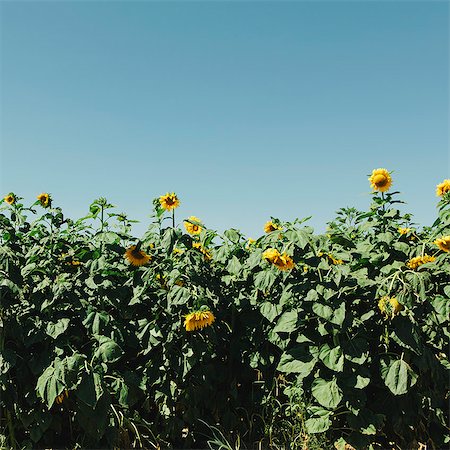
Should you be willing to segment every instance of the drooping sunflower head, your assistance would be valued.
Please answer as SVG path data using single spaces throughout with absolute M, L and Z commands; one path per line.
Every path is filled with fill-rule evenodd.
M 267 233 L 269 233 L 278 230 L 282 230 L 282 227 L 272 221 L 269 221 L 265 223 L 264 227 L 264 231 Z
M 383 168 L 374 169 L 369 179 L 371 187 L 374 191 L 385 192 L 391 187 L 392 183 L 392 179 L 389 172 Z
M 434 243 L 436 245 L 440 248 L 439 249 L 445 252 L 450 252 L 450 235 L 446 235 L 448 236 L 442 236 L 444 237 L 435 240 Z
M 160 196 L 159 200 L 160 204 L 165 210 L 170 211 L 176 208 L 180 205 L 180 201 L 175 193 L 167 193 L 164 195 Z
M 382 296 L 384 297 L 381 297 L 378 303 L 378 307 L 382 313 L 393 318 L 398 313 L 403 310 L 403 305 L 399 303 L 396 297 Z
M 271 263 L 275 263 L 273 262 L 278 259 L 281 256 L 278 250 L 273 248 L 268 248 L 270 249 L 265 250 L 262 255 L 262 258 L 265 259 Z
M 293 260 L 290 256 L 285 253 L 283 253 L 274 263 L 275 266 L 280 270 L 285 271 L 293 269 L 295 265 Z
M 46 193 L 42 193 L 37 196 L 38 201 L 39 201 L 41 206 L 45 208 L 47 208 L 51 206 L 51 198 L 50 194 Z
M 450 179 L 445 179 L 442 183 L 438 184 L 436 188 L 436 196 L 442 197 L 443 196 L 448 192 L 450 192 Z
M 184 324 L 186 331 L 194 331 L 198 329 L 202 329 L 207 326 L 210 326 L 215 320 L 213 313 L 208 309 L 204 307 L 200 309 L 192 312 L 186 315 L 185 316 Z
M 406 263 L 407 267 L 414 270 L 424 264 L 435 261 L 435 256 L 425 255 L 423 256 L 418 256 L 411 259 Z
M 194 216 L 189 216 L 188 221 L 184 221 L 183 223 L 186 230 L 189 234 L 194 235 L 200 234 L 203 228 L 201 225 L 202 223 L 200 219 Z
M 125 258 L 129 261 L 131 265 L 136 266 L 141 266 L 146 264 L 151 260 L 151 256 L 147 254 L 143 251 L 138 248 L 136 247 L 138 246 L 133 245 L 127 249 L 124 255 Z
M 4 201 L 8 204 L 11 205 L 15 203 L 16 199 L 16 198 L 15 194 L 11 192 L 12 193 L 10 193 L 4 197 Z

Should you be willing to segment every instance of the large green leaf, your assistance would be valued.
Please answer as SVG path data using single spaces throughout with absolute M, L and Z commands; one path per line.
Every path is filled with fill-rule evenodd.
M 398 360 L 381 360 L 381 375 L 386 385 L 394 395 L 399 395 L 406 394 L 412 386 L 416 384 L 418 376 L 404 360 L 400 359 Z
M 333 409 L 337 407 L 341 401 L 343 397 L 342 392 L 340 388 L 337 384 L 336 376 L 332 378 L 332 379 L 328 381 L 321 378 L 316 378 L 312 385 L 311 392 L 314 398 L 324 407 Z
M 326 343 L 320 346 L 319 357 L 325 365 L 328 368 L 337 372 L 342 372 L 344 367 L 344 356 L 342 350 L 340 346 L 335 347 L 331 347 Z
M 70 319 L 66 318 L 63 318 L 54 323 L 52 322 L 48 322 L 46 331 L 48 335 L 55 339 L 60 335 L 64 333 L 68 327 L 69 325 Z
M 293 310 L 294 311 L 288 311 L 282 314 L 278 320 L 276 325 L 273 330 L 273 331 L 278 333 L 281 332 L 289 333 L 295 331 L 297 328 L 298 315 L 297 311 Z
M 317 361 L 317 357 L 313 355 L 308 351 L 308 347 L 304 345 L 300 345 L 288 350 L 281 356 L 280 361 L 278 365 L 277 370 L 284 373 L 298 373 L 300 378 L 303 378 L 309 375 L 312 371 Z
M 100 335 L 93 336 L 98 340 L 99 344 L 98 349 L 94 352 L 94 357 L 101 360 L 101 361 L 106 362 L 112 363 L 117 361 L 122 357 L 123 351 L 119 345 L 115 341 L 110 338 L 106 336 Z
M 39 395 L 45 402 L 49 410 L 50 409 L 58 395 L 62 393 L 65 387 L 64 376 L 64 367 L 60 359 L 56 358 L 52 365 L 47 368 L 38 379 L 37 382 L 36 389 Z

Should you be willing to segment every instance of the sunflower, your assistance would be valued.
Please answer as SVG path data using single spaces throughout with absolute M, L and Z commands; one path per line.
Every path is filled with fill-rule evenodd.
M 290 256 L 285 253 L 283 253 L 280 257 L 278 261 L 274 262 L 277 268 L 278 268 L 283 271 L 289 270 L 293 269 L 295 264 L 293 260 Z
M 262 257 L 282 271 L 289 270 L 294 268 L 294 263 L 292 258 L 285 253 L 281 254 L 280 255 L 279 251 L 273 248 L 270 248 L 263 252 Z
M 51 206 L 51 198 L 49 194 L 47 193 L 42 193 L 38 195 L 37 198 L 40 203 L 42 207 L 46 208 Z
M 4 201 L 10 205 L 14 204 L 16 200 L 14 193 L 10 193 L 4 197 Z
M 273 263 L 276 259 L 280 257 L 280 255 L 279 251 L 273 248 L 268 248 L 270 249 L 265 250 L 262 255 L 263 259 L 265 259 L 270 262 Z
M 436 196 L 440 196 L 441 197 L 450 191 L 450 179 L 445 179 L 442 183 L 438 184 L 436 188 Z
M 411 259 L 406 263 L 407 267 L 414 270 L 416 269 L 423 264 L 435 261 L 435 256 L 425 255 L 423 256 L 418 256 Z
M 187 232 L 192 235 L 200 234 L 203 228 L 199 225 L 202 224 L 202 223 L 200 219 L 194 216 L 189 216 L 188 221 L 184 221 L 184 226 Z
M 282 230 L 282 227 L 276 224 L 271 221 L 269 221 L 265 223 L 264 227 L 264 231 L 267 233 L 269 233 L 278 230 Z
M 186 331 L 194 331 L 198 329 L 202 329 L 207 326 L 209 326 L 215 321 L 215 317 L 211 311 L 207 309 L 202 309 L 190 313 L 185 316 L 184 324 Z
M 62 404 L 65 398 L 68 398 L 69 394 L 67 389 L 65 389 L 62 393 L 55 398 L 55 402 L 58 404 Z
M 374 169 L 369 179 L 371 186 L 374 191 L 386 192 L 391 187 L 392 183 L 392 179 L 389 172 L 385 169 L 381 168 L 379 169 Z
M 399 303 L 395 296 L 393 297 L 385 296 L 379 299 L 378 306 L 380 310 L 383 314 L 390 315 L 393 317 L 397 314 L 402 310 L 403 310 L 403 305 Z
M 411 229 L 409 228 L 404 228 L 400 227 L 399 229 L 398 227 L 398 231 L 400 235 L 405 235 L 410 233 L 411 231 Z
M 180 205 L 180 201 L 175 193 L 167 193 L 164 195 L 160 196 L 159 201 L 161 205 L 164 209 L 168 211 L 172 210 L 176 208 Z
M 450 252 L 450 235 L 446 235 L 448 236 L 442 236 L 444 237 L 435 240 L 434 243 L 436 245 L 440 248 L 439 249 L 445 252 Z
M 125 258 L 134 266 L 141 266 L 146 264 L 151 260 L 151 256 L 147 254 L 133 245 L 127 249 L 124 255 Z

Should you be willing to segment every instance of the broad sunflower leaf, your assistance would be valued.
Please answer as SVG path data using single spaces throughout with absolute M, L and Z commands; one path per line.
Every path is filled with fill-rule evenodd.
M 117 361 L 122 357 L 123 351 L 119 345 L 115 341 L 110 338 L 106 336 L 100 335 L 93 335 L 98 340 L 99 344 L 98 349 L 94 352 L 94 357 L 104 362 L 112 363 Z
M 329 381 L 325 380 L 321 378 L 316 378 L 312 385 L 311 392 L 314 398 L 324 407 L 333 409 L 337 407 L 341 401 L 343 397 L 342 392 L 337 383 L 336 377 L 334 377 Z
M 404 360 L 400 359 L 401 360 L 381 360 L 381 375 L 386 385 L 394 395 L 401 395 L 407 393 L 411 387 L 417 383 L 418 376 Z
M 342 372 L 344 367 L 344 356 L 341 347 L 339 346 L 331 348 L 326 342 L 320 348 L 319 353 L 319 357 L 325 365 L 328 368 L 337 372 Z
M 54 339 L 55 339 L 66 331 L 69 325 L 70 319 L 66 318 L 62 318 L 55 323 L 51 322 L 48 322 L 47 326 L 46 333 Z

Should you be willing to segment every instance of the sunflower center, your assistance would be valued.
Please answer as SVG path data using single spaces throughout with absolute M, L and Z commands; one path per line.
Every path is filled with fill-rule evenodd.
M 198 225 L 193 225 L 193 231 L 196 231 L 194 232 L 198 231 L 199 228 Z
M 134 258 L 137 259 L 144 259 L 144 255 L 141 251 L 134 249 L 131 253 Z
M 379 187 L 382 187 L 386 185 L 388 181 L 386 177 L 384 175 L 380 174 L 379 174 L 375 176 L 373 182 L 374 180 L 374 184 Z
M 170 197 L 166 199 L 166 203 L 169 205 L 173 205 L 175 202 L 173 198 Z

